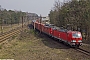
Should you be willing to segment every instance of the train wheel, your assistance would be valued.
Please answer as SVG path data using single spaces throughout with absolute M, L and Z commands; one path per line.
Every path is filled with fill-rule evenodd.
M 79 48 L 80 45 L 75 45 L 75 48 Z
M 61 42 L 62 42 L 60 38 L 58 41 Z

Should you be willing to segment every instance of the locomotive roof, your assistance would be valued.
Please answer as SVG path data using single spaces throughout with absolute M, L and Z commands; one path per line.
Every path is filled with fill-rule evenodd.
M 53 28 L 54 26 L 54 24 L 45 24 L 46 28 L 47 27 Z
M 67 32 L 69 30 L 65 29 L 60 29 L 59 31 L 63 32 Z
M 54 26 L 54 28 L 52 28 L 62 32 L 67 32 L 69 30 L 62 28 L 64 27 L 60 27 Z
M 78 33 L 80 31 L 70 31 L 72 30 L 68 31 L 68 33 Z

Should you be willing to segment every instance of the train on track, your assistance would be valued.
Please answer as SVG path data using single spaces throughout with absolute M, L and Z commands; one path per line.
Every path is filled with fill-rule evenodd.
M 59 41 L 63 41 L 64 42 L 72 47 L 77 47 L 81 46 L 82 42 L 82 37 L 81 32 L 77 31 L 68 30 L 66 29 L 57 27 L 52 24 L 44 24 L 40 22 L 37 21 L 39 20 L 33 20 L 32 22 L 32 26 L 37 30 L 48 35 L 48 36 L 58 39 Z

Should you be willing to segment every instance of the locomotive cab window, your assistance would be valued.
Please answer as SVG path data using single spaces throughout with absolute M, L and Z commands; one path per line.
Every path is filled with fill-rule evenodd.
M 81 34 L 77 33 L 73 33 L 72 36 L 74 38 L 80 38 L 81 36 Z

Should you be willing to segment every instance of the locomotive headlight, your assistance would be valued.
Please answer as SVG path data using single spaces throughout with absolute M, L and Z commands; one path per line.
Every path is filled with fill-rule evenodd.
M 82 34 L 78 34 L 79 38 L 81 35 Z
M 78 40 L 78 42 L 83 42 L 80 40 Z
M 72 40 L 71 42 L 76 42 L 76 40 Z

